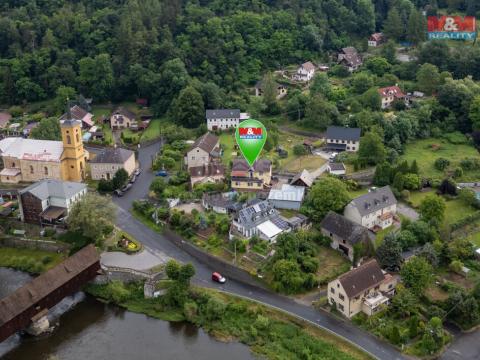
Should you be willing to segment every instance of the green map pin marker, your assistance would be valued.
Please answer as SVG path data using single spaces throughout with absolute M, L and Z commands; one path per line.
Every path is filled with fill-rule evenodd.
M 243 155 L 250 166 L 254 164 L 262 150 L 266 141 L 267 136 L 267 132 L 265 126 L 259 121 L 253 119 L 249 119 L 244 121 L 240 123 L 236 130 L 235 138 L 238 145 Z

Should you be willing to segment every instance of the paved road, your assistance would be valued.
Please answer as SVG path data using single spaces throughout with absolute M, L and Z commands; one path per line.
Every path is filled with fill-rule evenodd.
M 480 331 L 477 330 L 471 333 L 463 334 L 456 334 L 455 340 L 452 344 L 440 358 L 442 360 L 476 360 L 480 359 Z
M 151 161 L 151 157 L 159 150 L 160 144 L 156 143 L 139 151 L 139 160 L 144 170 L 131 190 L 121 198 L 113 199 L 118 206 L 117 225 L 140 241 L 153 252 L 158 252 L 158 256 L 168 256 L 183 262 L 190 262 L 196 267 L 196 274 L 193 280 L 195 284 L 207 287 L 211 287 L 237 295 L 265 303 L 291 313 L 326 329 L 350 341 L 379 359 L 384 360 L 405 359 L 395 348 L 354 326 L 350 323 L 296 302 L 292 299 L 229 279 L 225 285 L 216 285 L 210 281 L 211 272 L 215 270 L 197 260 L 181 250 L 162 235 L 155 232 L 134 218 L 129 211 L 132 201 L 136 199 L 145 198 L 147 194 L 149 184 L 154 175 L 147 170 Z
M 419 218 L 419 214 L 416 212 L 417 211 L 408 205 L 403 203 L 398 203 L 397 206 L 397 212 L 414 221 L 418 220 Z

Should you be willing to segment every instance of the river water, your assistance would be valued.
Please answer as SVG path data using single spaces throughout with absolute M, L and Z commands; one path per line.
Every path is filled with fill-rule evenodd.
M 20 338 L 17 334 L 0 344 L 0 355 L 3 360 L 106 360 L 110 359 L 121 360 L 148 360 L 152 359 L 179 360 L 217 360 L 224 359 L 233 360 L 254 359 L 247 346 L 237 343 L 223 343 L 216 340 L 197 327 L 186 323 L 174 323 L 153 319 L 141 314 L 132 313 L 115 306 L 106 305 L 90 297 L 79 293 L 75 297 L 65 299 L 51 311 L 51 319 L 54 324 L 58 324 L 52 334 L 37 338 Z M 24 273 L 0 267 L 0 297 L 3 297 L 29 280 L 30 276 Z

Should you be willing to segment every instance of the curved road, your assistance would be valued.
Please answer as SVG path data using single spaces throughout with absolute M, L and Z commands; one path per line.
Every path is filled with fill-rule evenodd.
M 191 256 L 180 249 L 162 235 L 155 232 L 133 217 L 129 211 L 133 200 L 145 198 L 148 193 L 148 188 L 154 176 L 151 171 L 146 170 L 150 167 L 151 159 L 160 148 L 161 143 L 156 143 L 139 150 L 139 161 L 142 165 L 143 171 L 132 188 L 121 198 L 115 197 L 114 201 L 118 206 L 117 225 L 135 237 L 154 252 L 158 252 L 183 262 L 190 262 L 196 267 L 195 283 L 202 286 L 218 288 L 220 290 L 261 302 L 288 312 L 325 329 L 347 340 L 370 354 L 377 359 L 386 360 L 406 359 L 398 350 L 348 322 L 328 314 L 298 303 L 291 299 L 277 294 L 230 279 L 223 285 L 215 285 L 210 280 L 213 269 L 206 264 L 201 263 Z

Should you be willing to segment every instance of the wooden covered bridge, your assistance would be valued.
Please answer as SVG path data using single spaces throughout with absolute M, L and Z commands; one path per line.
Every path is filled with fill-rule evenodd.
M 0 343 L 18 331 L 28 328 L 34 322 L 47 313 L 49 309 L 61 301 L 64 297 L 72 295 L 76 292 L 84 285 L 96 277 L 100 269 L 100 261 L 98 253 L 93 245 L 88 245 L 58 265 L 37 277 L 30 282 L 15 291 L 6 297 L 0 300 Z

